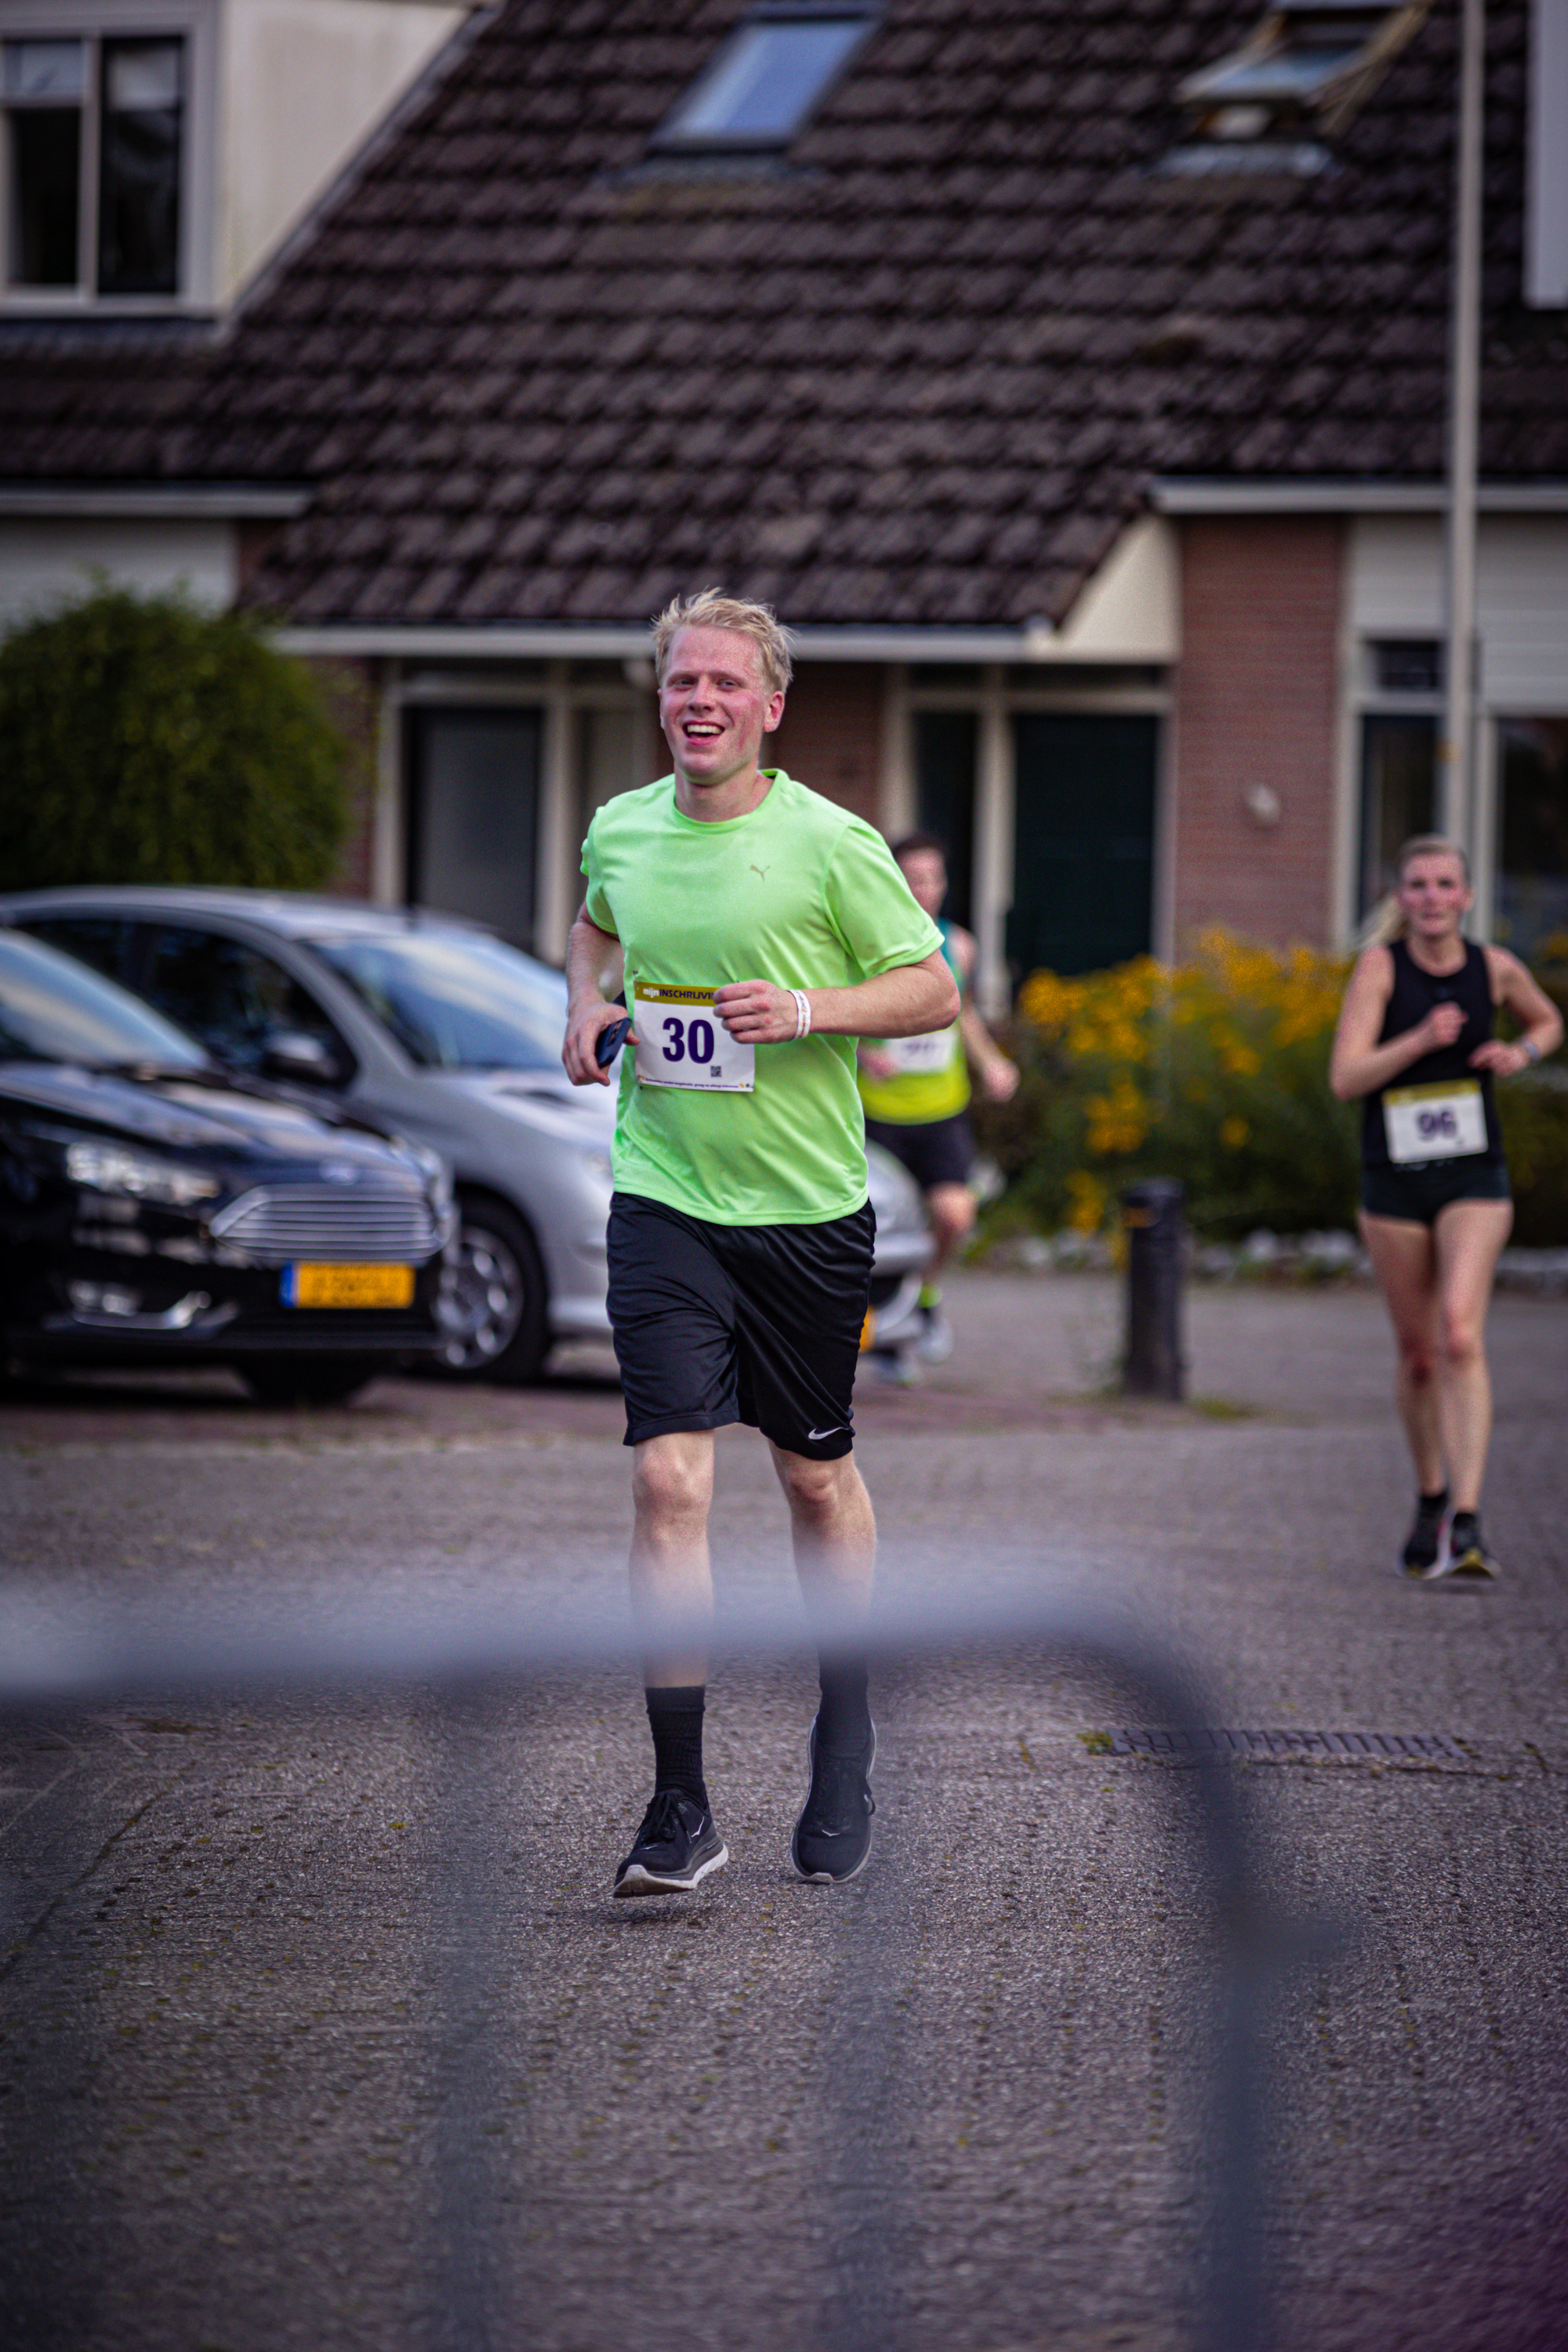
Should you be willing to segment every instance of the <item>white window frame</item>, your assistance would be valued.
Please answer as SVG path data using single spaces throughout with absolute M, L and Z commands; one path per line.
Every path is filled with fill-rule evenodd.
M 403 902 L 414 780 L 405 766 L 405 713 L 421 705 L 505 709 L 539 708 L 542 712 L 533 953 L 549 962 L 563 962 L 571 925 L 582 898 L 581 835 L 576 821 L 585 715 L 610 711 L 633 721 L 634 761 L 626 789 L 657 775 L 666 758 L 658 726 L 652 665 L 645 656 L 624 658 L 619 680 L 609 670 L 585 678 L 570 659 L 559 657 L 512 666 L 412 659 L 386 663 L 380 683 L 381 725 L 377 807 L 373 840 L 373 898 L 386 904 Z
M 83 110 L 79 283 L 71 288 L 26 287 L 9 283 L 11 161 L 8 118 L 0 127 L 0 314 L 142 316 L 206 310 L 212 307 L 216 172 L 218 0 L 0 0 L 0 41 L 81 39 L 89 45 Z M 104 39 L 181 39 L 185 47 L 181 123 L 179 248 L 176 292 L 170 294 L 100 296 L 97 289 L 100 45 Z
M 1347 803 L 1348 848 L 1338 940 L 1342 948 L 1354 941 L 1365 919 L 1360 906 L 1365 810 L 1365 720 L 1370 718 L 1431 718 L 1437 738 L 1441 735 L 1445 707 L 1440 665 L 1446 649 L 1439 630 L 1417 625 L 1404 627 L 1389 625 L 1355 633 L 1352 641 L 1351 690 L 1345 701 L 1350 730 Z M 1401 643 L 1436 646 L 1439 664 L 1438 684 L 1431 688 L 1385 688 L 1378 679 L 1377 646 Z M 1435 765 L 1434 792 L 1438 786 Z
M 910 677 L 907 667 L 895 689 L 906 772 L 901 781 L 902 806 L 914 824 L 918 786 L 914 773 L 912 717 L 921 710 L 968 709 L 977 716 L 974 842 L 973 845 L 972 912 L 978 951 L 973 988 L 984 1017 L 1003 1018 L 1011 1009 L 1012 989 L 1005 954 L 1005 927 L 1013 898 L 1016 799 L 1015 713 L 1037 711 L 1108 715 L 1153 715 L 1160 722 L 1152 848 L 1152 951 L 1167 961 L 1172 955 L 1174 704 L 1173 663 L 1133 660 L 1124 663 L 1071 663 L 1071 680 L 1054 681 L 1047 665 L 1026 676 L 1020 665 L 982 665 L 976 680 L 951 685 Z M 1148 682 L 1130 682 L 1124 675 L 1129 669 L 1156 672 Z M 1105 681 L 1097 683 L 1092 673 L 1102 667 Z

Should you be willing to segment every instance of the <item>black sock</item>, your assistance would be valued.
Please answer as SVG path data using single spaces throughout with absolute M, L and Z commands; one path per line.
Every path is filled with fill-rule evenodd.
M 1437 1516 L 1447 1507 L 1449 1489 L 1446 1486 L 1430 1494 L 1421 1491 L 1418 1496 L 1418 1505 L 1421 1511 L 1429 1516 Z
M 655 1752 L 655 1789 L 675 1788 L 687 1793 L 706 1808 L 709 1801 L 703 1775 L 702 1738 L 705 1689 L 704 1685 L 648 1687 L 645 1696 Z
M 871 1725 L 868 1699 L 868 1667 L 864 1658 L 823 1657 L 820 1664 L 821 1697 L 817 1719 L 819 1743 L 826 1752 L 844 1756 L 860 1756 L 871 1736 Z
M 1456 1511 L 1453 1516 L 1451 1538 L 1459 1536 L 1461 1532 L 1471 1533 L 1479 1528 L 1479 1512 L 1475 1509 Z

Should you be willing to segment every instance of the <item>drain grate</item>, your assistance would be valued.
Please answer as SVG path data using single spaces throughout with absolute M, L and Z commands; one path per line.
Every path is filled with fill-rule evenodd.
M 1192 1729 L 1120 1729 L 1110 1733 L 1105 1752 L 1134 1755 L 1226 1759 L 1255 1757 L 1287 1758 L 1297 1755 L 1356 1759 L 1442 1759 L 1470 1762 L 1472 1753 L 1456 1738 L 1447 1734 L 1279 1729 L 1195 1728 Z

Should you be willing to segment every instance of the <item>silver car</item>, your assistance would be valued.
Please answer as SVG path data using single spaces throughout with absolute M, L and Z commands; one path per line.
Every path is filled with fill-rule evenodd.
M 562 975 L 476 926 L 447 917 L 351 900 L 234 889 L 101 887 L 26 892 L 0 898 L 0 922 L 25 929 L 93 966 L 161 1009 L 226 1066 L 337 1098 L 361 1117 L 435 1147 L 453 1167 L 459 1210 L 459 1245 L 446 1307 L 447 1337 L 435 1361 L 452 1376 L 530 1380 L 557 1339 L 607 1336 L 605 1228 L 610 1196 L 614 1089 L 573 1087 L 559 1063 L 566 993 Z M 878 1231 L 872 1296 L 876 1345 L 895 1350 L 917 1336 L 919 1275 L 930 1249 L 922 1205 L 907 1171 L 873 1146 L 868 1156 Z

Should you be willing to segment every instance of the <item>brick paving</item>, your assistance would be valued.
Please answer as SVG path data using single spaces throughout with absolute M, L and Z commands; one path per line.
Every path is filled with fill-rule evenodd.
M 0 1987 L 0 2292 L 18 2343 L 121 2351 L 467 2344 L 436 2282 L 445 2017 L 481 2022 L 461 2077 L 460 2192 L 486 2215 L 497 2342 L 557 2348 L 805 2346 L 859 2312 L 866 2345 L 1159 2352 L 1194 2340 L 1193 2261 L 1215 2143 L 1205 2073 L 1212 1943 L 1187 1845 L 1194 1773 L 1101 1745 L 1137 1717 L 1105 1674 L 1020 1657 L 882 1678 L 879 1867 L 839 1895 L 798 1886 L 786 1867 L 811 1687 L 795 1660 L 731 1669 L 713 1695 L 710 1777 L 734 1860 L 690 1905 L 613 1906 L 605 1890 L 641 1799 L 645 1745 L 635 1697 L 613 1674 L 447 1716 L 423 1692 L 65 1709 L 7 1741 L 0 1819 L 9 1949 Z M 1055 1579 L 1193 1659 L 1215 1726 L 1448 1734 L 1459 1753 L 1405 1763 L 1294 1759 L 1235 1766 L 1278 1913 L 1300 1932 L 1270 2010 L 1265 2225 L 1271 2345 L 1285 2352 L 1558 2352 L 1568 2236 L 1568 1990 L 1560 1923 L 1568 1748 L 1562 1410 L 1568 1306 L 1509 1297 L 1493 1312 L 1500 1423 L 1488 1508 L 1508 1581 L 1485 1595 L 1406 1591 L 1388 1570 L 1406 1501 L 1380 1306 L 1368 1291 L 1198 1290 L 1191 1301 L 1192 1405 L 1130 1408 L 1101 1393 L 1116 1349 L 1118 1294 L 1097 1277 L 967 1277 L 954 1290 L 958 1353 L 915 1391 L 868 1390 L 858 1411 L 890 1590 L 931 1576 L 999 1595 Z M 352 1408 L 292 1416 L 252 1408 L 222 1378 L 11 1391 L 0 1410 L 11 1580 L 68 1595 L 182 1603 L 258 1591 L 286 1622 L 329 1613 L 338 1595 L 465 1599 L 521 1578 L 543 1592 L 614 1589 L 628 1513 L 617 1394 L 589 1350 L 552 1387 L 513 1394 L 385 1382 Z M 754 1438 L 722 1441 L 715 1550 L 727 1591 L 787 1592 L 782 1507 Z M 847 2168 L 879 2221 L 891 2283 L 879 2309 L 835 2189 Z M 454 1934 L 455 1873 L 466 1856 L 483 1892 L 476 1952 Z

